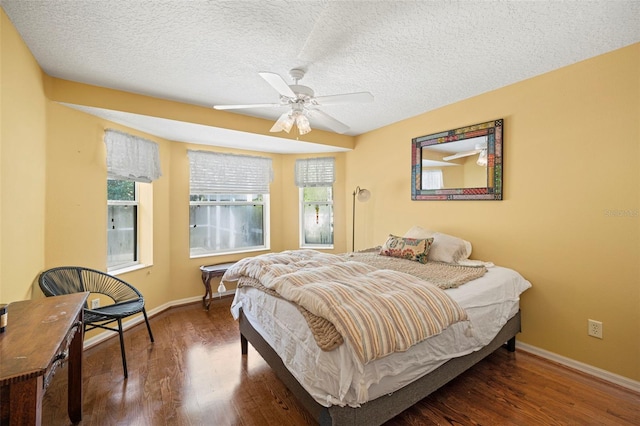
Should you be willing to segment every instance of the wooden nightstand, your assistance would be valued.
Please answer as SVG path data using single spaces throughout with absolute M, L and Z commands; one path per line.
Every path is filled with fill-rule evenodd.
M 207 265 L 199 266 L 202 273 L 202 279 L 205 289 L 205 294 L 203 297 L 203 308 L 204 306 L 208 311 L 212 297 L 212 291 L 210 282 L 212 278 L 216 277 L 220 277 L 236 262 L 228 262 L 219 264 Z

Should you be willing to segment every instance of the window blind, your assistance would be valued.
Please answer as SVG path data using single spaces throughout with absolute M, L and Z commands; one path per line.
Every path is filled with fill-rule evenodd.
M 216 152 L 188 150 L 190 165 L 190 194 L 264 194 L 269 193 L 269 185 L 273 178 L 272 160 L 270 158 L 240 155 L 216 153 Z
M 319 158 L 302 159 L 296 160 L 295 169 L 295 184 L 299 187 L 323 187 L 332 186 L 335 181 L 335 157 L 321 157 Z
M 107 171 L 109 179 L 142 182 L 148 183 L 159 178 L 162 174 L 161 171 L 158 145 L 154 142 L 146 139 L 111 129 L 105 129 L 104 141 L 107 151 Z

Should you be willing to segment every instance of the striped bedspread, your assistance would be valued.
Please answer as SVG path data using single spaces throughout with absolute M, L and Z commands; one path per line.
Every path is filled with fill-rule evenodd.
M 301 306 L 313 314 L 327 319 L 350 344 L 363 364 L 395 352 L 400 352 L 425 339 L 438 334 L 450 325 L 457 322 L 467 320 L 466 312 L 443 291 L 437 287 L 410 275 L 390 270 L 381 270 L 363 263 L 345 260 L 340 256 L 309 250 L 294 250 L 246 258 L 238 262 L 225 273 L 222 281 L 234 281 L 244 276 L 259 280 L 261 284 L 277 293 L 283 298 Z

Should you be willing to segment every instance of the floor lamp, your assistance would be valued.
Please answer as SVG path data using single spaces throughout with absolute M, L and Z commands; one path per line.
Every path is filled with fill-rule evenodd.
M 361 189 L 358 185 L 353 193 L 353 198 L 352 215 L 353 213 L 352 222 L 352 251 L 355 251 L 355 216 L 356 196 L 359 202 L 364 202 L 368 201 L 371 195 L 370 191 L 366 189 Z

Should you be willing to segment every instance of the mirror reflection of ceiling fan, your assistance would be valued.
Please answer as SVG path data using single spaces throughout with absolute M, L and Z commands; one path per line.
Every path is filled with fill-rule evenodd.
M 459 152 L 442 158 L 445 161 L 449 161 L 478 154 L 477 164 L 482 166 L 486 166 L 487 162 L 487 146 L 486 142 L 482 143 L 476 144 L 473 150 Z
M 372 102 L 374 98 L 370 92 L 359 92 L 315 97 L 314 91 L 307 86 L 299 85 L 298 81 L 304 77 L 306 71 L 299 69 L 292 69 L 289 73 L 294 81 L 293 85 L 288 85 L 280 75 L 270 72 L 259 72 L 260 76 L 280 94 L 280 103 L 233 105 L 216 105 L 213 109 L 224 110 L 271 107 L 276 108 L 289 108 L 278 119 L 270 130 L 272 132 L 284 131 L 288 133 L 295 122 L 301 136 L 311 131 L 311 125 L 310 120 L 317 124 L 324 126 L 338 133 L 344 133 L 349 130 L 349 126 L 341 122 L 319 109 L 319 107 L 339 104 Z

